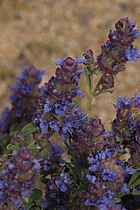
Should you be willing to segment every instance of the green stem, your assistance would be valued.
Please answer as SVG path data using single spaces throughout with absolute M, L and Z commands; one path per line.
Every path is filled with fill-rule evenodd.
M 72 150 L 72 149 L 65 141 L 64 143 L 68 149 Z
M 93 97 L 90 93 L 90 99 L 89 99 L 85 110 L 85 114 L 87 114 L 91 105 L 93 98 Z
M 92 92 L 92 89 L 90 89 L 90 96 L 87 106 L 85 110 L 86 115 L 87 114 L 92 102 L 93 98 L 97 97 L 96 96 L 96 93 L 98 88 L 100 84 L 101 78 L 100 78 L 96 85 L 96 86 Z

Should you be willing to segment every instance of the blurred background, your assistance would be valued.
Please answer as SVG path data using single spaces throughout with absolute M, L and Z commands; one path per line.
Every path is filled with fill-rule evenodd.
M 110 29 L 114 27 L 114 23 L 123 17 L 128 17 L 135 20 L 137 23 L 137 27 L 140 31 L 140 1 L 138 0 L 86 0 L 0 0 L 0 111 L 2 111 L 5 106 L 10 106 L 8 98 L 10 93 L 9 87 L 15 80 L 16 75 L 20 73 L 20 69 L 24 66 L 31 64 L 35 65 L 39 69 L 45 69 L 47 72 L 43 82 L 47 82 L 50 76 L 54 74 L 55 68 L 53 62 L 57 59 L 68 56 L 71 56 L 75 58 L 76 55 L 80 57 L 86 50 L 91 49 L 93 50 L 95 57 L 100 53 L 100 46 L 106 41 Z M 115 115 L 114 109 L 112 104 L 115 103 L 116 97 L 127 95 L 129 97 L 133 96 L 133 94 L 140 91 L 139 61 L 139 62 L 127 64 L 127 71 L 120 73 L 116 78 L 116 87 L 113 95 L 107 93 L 98 97 L 93 103 L 89 113 L 102 119 L 106 126 L 108 128 Z M 81 81 L 81 86 L 84 91 L 85 95 L 87 95 L 88 91 L 85 85 L 84 75 Z M 87 102 L 87 96 L 80 104 L 84 108 Z M 140 47 L 140 39 L 134 44 Z

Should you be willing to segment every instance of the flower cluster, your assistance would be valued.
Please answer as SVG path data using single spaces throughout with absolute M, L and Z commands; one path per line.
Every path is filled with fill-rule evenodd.
M 103 125 L 100 119 L 96 118 L 92 118 L 92 119 L 88 121 L 88 123 L 84 126 L 83 126 L 81 130 L 77 130 L 77 131 L 73 133 L 73 141 L 71 144 L 72 149 L 74 150 L 77 156 L 81 155 L 79 156 L 86 158 L 95 147 L 96 144 L 96 149 L 98 144 L 98 148 L 102 147 L 104 146 L 103 142 L 103 138 L 101 138 L 101 137 L 105 130 Z
M 90 147 L 88 160 L 89 164 L 88 172 L 86 177 L 89 182 L 89 186 L 84 190 L 82 192 L 80 196 L 75 205 L 75 208 L 80 208 L 84 205 L 88 207 L 93 207 L 96 209 L 119 209 L 123 208 L 121 206 L 115 205 L 114 200 L 118 193 L 122 193 L 129 194 L 130 190 L 129 185 L 125 182 L 131 173 L 132 174 L 136 171 L 129 166 L 126 162 L 120 159 L 121 155 L 125 153 L 120 147 L 115 137 L 114 132 L 104 131 L 103 126 L 99 133 L 97 130 L 92 138 L 92 143 Z M 82 156 L 78 158 L 82 158 Z M 83 166 L 86 167 L 86 165 Z M 97 136 L 96 133 L 97 132 Z
M 114 87 L 114 75 L 118 74 L 120 71 L 124 71 L 125 69 L 125 65 L 127 61 L 137 61 L 140 57 L 140 52 L 138 48 L 133 45 L 133 42 L 138 38 L 138 34 L 139 34 L 137 29 L 135 29 L 135 22 L 132 20 L 127 19 L 129 18 L 121 18 L 115 25 L 115 29 L 117 30 L 111 30 L 108 37 L 109 38 L 105 44 L 101 46 L 101 50 L 102 50 L 101 54 L 97 57 L 97 65 L 99 69 L 102 73 L 103 74 L 100 80 L 97 88 L 102 90 L 106 90 L 111 88 Z
M 45 199 L 46 200 L 42 201 L 42 208 L 45 209 L 53 209 L 54 205 L 58 210 L 66 209 L 68 208 L 68 204 L 70 196 L 69 190 L 67 189 L 71 188 L 72 184 L 72 182 L 69 176 L 69 173 L 63 172 L 62 172 L 58 175 L 52 176 L 52 177 L 48 182 L 46 186 L 45 195 Z
M 64 150 L 56 143 L 52 140 L 49 140 L 48 143 L 49 144 L 46 153 L 47 151 L 47 154 L 43 160 L 41 160 L 41 165 L 43 169 L 45 176 L 55 170 L 55 171 L 60 169 L 60 166 L 66 162 L 62 159 L 62 155 L 64 152 Z
M 36 108 L 37 102 L 40 95 L 40 91 L 39 85 L 45 72 L 43 70 L 41 71 L 37 70 L 34 66 L 30 66 L 22 69 L 21 75 L 17 77 L 15 85 L 11 87 L 12 93 L 9 98 L 10 100 L 12 105 L 11 109 L 7 108 L 5 108 L 5 109 L 1 116 L 0 123 L 0 132 L 4 133 L 8 133 L 11 125 L 13 126 L 15 123 L 15 128 L 19 126 L 18 125 L 22 126 L 26 124 L 32 120 L 32 117 L 34 112 Z
M 10 143 L 5 149 L 6 143 L 2 145 L 6 152 L 1 156 L 0 163 L 0 209 L 39 209 L 52 210 L 56 209 L 61 210 L 71 209 L 80 210 L 90 209 L 99 210 L 125 210 L 125 207 L 130 210 L 135 206 L 139 206 L 140 186 L 140 151 L 139 147 L 140 143 L 140 94 L 136 94 L 131 98 L 122 97 L 117 99 L 117 104 L 114 105 L 117 113 L 116 118 L 111 124 L 111 128 L 108 132 L 99 118 L 88 116 L 87 113 L 93 97 L 105 92 L 110 92 L 113 90 L 108 90 L 114 86 L 114 75 L 125 69 L 125 65 L 127 61 L 136 61 L 140 56 L 139 49 L 133 46 L 133 42 L 138 36 L 138 31 L 135 27 L 135 22 L 127 18 L 123 18 L 117 22 L 115 31 L 111 30 L 106 44 L 102 46 L 102 51 L 95 62 L 92 50 L 86 51 L 81 58 L 76 57 L 76 61 L 70 57 L 56 61 L 57 68 L 54 77 L 53 75 L 41 90 L 38 86 L 45 71 L 38 71 L 33 66 L 23 69 L 22 74 L 17 78 L 16 85 L 12 87 L 13 94 L 10 97 L 12 105 L 11 109 L 6 108 L 2 115 L 0 123 L 0 131 L 4 133 L 12 130 Z M 79 87 L 79 79 L 84 68 L 87 80 L 90 94 L 89 101 L 86 108 L 86 115 L 76 104 L 76 96 L 83 97 L 83 94 Z M 102 74 L 96 85 L 93 85 L 93 75 Z M 62 140 L 60 143 L 60 136 Z
M 115 106 L 117 112 L 116 117 L 112 124 L 115 134 L 120 140 L 125 148 L 130 148 L 130 156 L 131 156 L 130 160 L 131 164 L 136 166 L 138 167 L 140 166 L 139 161 L 140 160 L 139 157 L 140 152 L 139 148 L 140 142 L 140 94 L 135 94 L 134 97 L 130 98 L 123 97 L 117 99 L 117 104 L 114 105 L 114 108 Z
M 18 209 L 23 203 L 24 199 L 28 197 L 31 193 L 35 186 L 35 178 L 39 169 L 40 169 L 40 165 L 38 161 L 32 157 L 32 156 L 29 151 L 26 147 L 23 147 L 17 152 L 13 155 L 11 159 L 10 159 L 3 165 L 1 169 L 0 182 L 0 190 L 1 188 L 0 195 L 0 209 L 8 209 L 9 205 L 11 208 Z
M 127 18 L 123 18 L 118 21 L 115 25 L 116 30 L 111 30 L 109 36 L 108 35 L 109 39 L 102 47 L 101 46 L 102 52 L 99 56 L 98 55 L 97 62 L 101 70 L 106 73 L 114 75 L 125 69 L 125 65 L 126 61 L 136 61 L 139 57 L 140 59 L 140 53 L 138 49 L 131 44 L 138 38 L 138 30 L 133 28 L 135 28 L 135 22 Z
M 55 64 L 60 64 L 61 66 L 56 69 L 56 76 L 51 78 L 47 84 L 46 82 L 44 89 L 44 93 L 40 99 L 40 103 L 36 112 L 36 116 L 34 119 L 34 123 L 38 125 L 40 128 L 42 134 L 45 135 L 49 135 L 50 131 L 52 130 L 58 133 L 62 136 L 62 140 L 65 141 L 70 137 L 71 132 L 78 128 L 87 122 L 87 118 L 84 113 L 81 112 L 78 107 L 76 107 L 74 99 L 77 96 L 83 97 L 83 94 L 78 85 L 78 81 L 82 72 L 82 68 L 78 66 L 77 62 L 71 58 L 69 57 L 64 60 L 58 60 L 60 61 Z

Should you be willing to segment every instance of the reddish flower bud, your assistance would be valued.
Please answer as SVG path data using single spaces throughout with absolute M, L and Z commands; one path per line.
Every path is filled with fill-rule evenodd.
M 101 78 L 101 83 L 99 83 L 103 86 L 101 87 L 106 90 L 111 88 L 114 87 L 114 78 L 112 74 L 104 74 Z

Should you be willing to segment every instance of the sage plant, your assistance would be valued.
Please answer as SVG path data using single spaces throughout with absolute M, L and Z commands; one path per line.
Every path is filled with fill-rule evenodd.
M 1 128 L 2 133 L 9 132 L 16 119 L 19 122 L 18 131 L 11 134 L 12 138 L 9 145 L 7 146 L 6 153 L 1 156 L 0 189 L 1 189 L 0 196 L 1 209 L 23 209 L 68 210 L 72 209 L 77 210 L 125 210 L 138 209 L 140 206 L 140 167 L 139 163 L 140 157 L 140 119 L 139 115 L 140 103 L 140 94 L 136 93 L 133 97 L 129 98 L 123 97 L 117 99 L 117 103 L 114 106 L 116 113 L 116 118 L 112 121 L 110 130 L 106 130 L 100 118 L 94 116 L 88 116 L 88 112 L 93 98 L 106 92 L 112 93 L 115 84 L 114 79 L 117 74 L 125 70 L 127 61 L 137 61 L 140 57 L 139 49 L 132 44 L 138 37 L 138 31 L 135 27 L 135 22 L 126 18 L 121 18 L 115 25 L 115 30 L 110 30 L 107 42 L 101 46 L 101 52 L 96 59 L 91 49 L 86 51 L 82 57 L 74 59 L 70 57 L 60 59 L 53 62 L 56 66 L 55 76 L 52 76 L 46 84 L 40 90 L 38 86 L 44 73 L 43 71 L 39 72 L 33 67 L 26 68 L 17 79 L 17 83 L 12 89 L 14 93 L 10 98 L 12 102 L 12 106 L 11 110 L 7 109 L 2 113 Z M 83 92 L 80 88 L 80 78 L 83 71 L 85 73 L 89 90 L 89 99 L 85 112 L 77 104 L 78 97 L 84 98 Z M 94 78 L 100 76 L 97 83 L 93 88 Z M 14 127 L 12 131 L 17 131 L 17 127 Z M 29 80 L 26 75 L 32 75 Z

